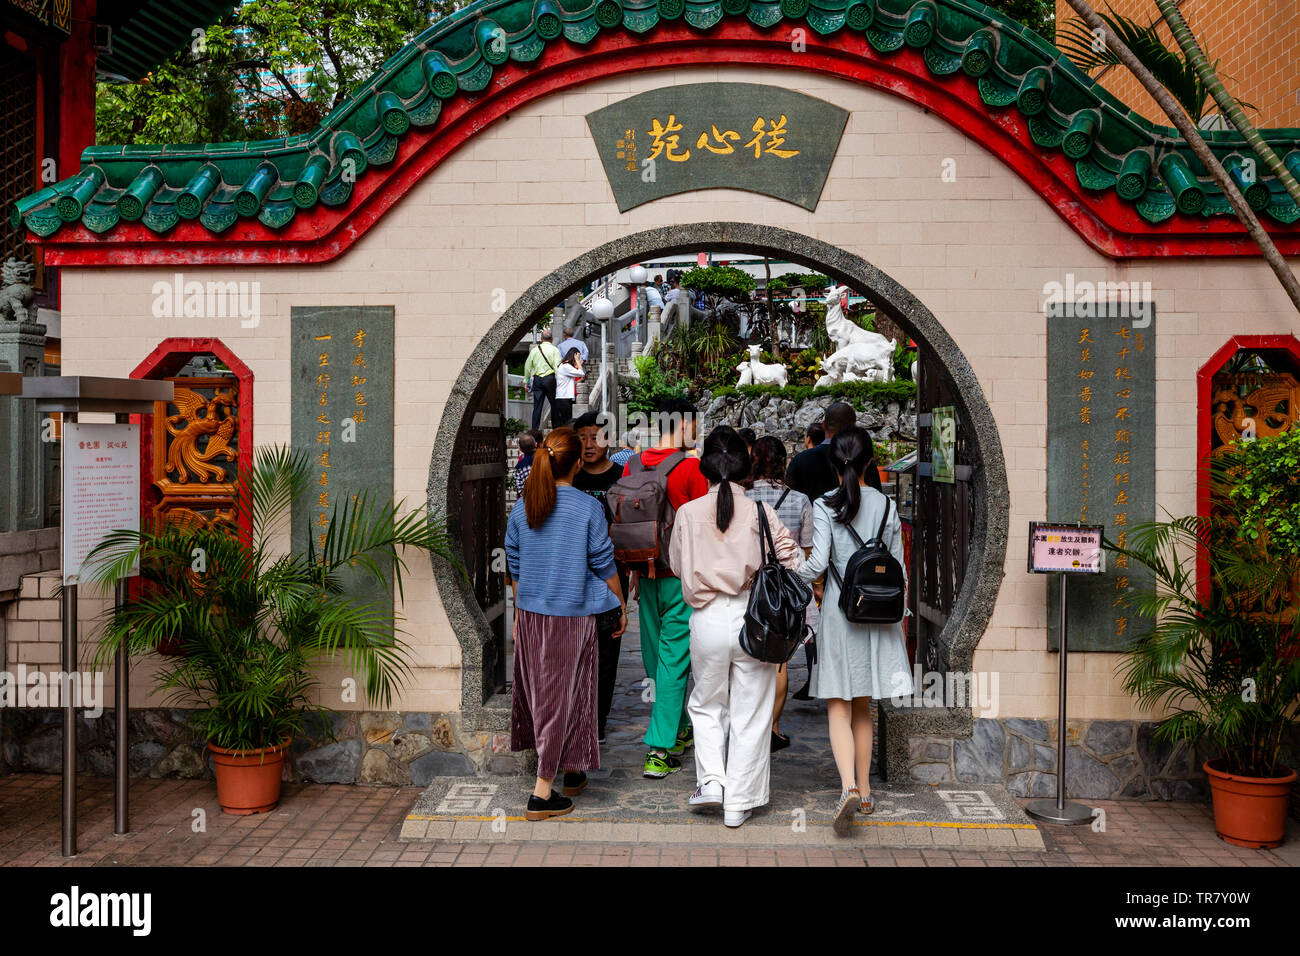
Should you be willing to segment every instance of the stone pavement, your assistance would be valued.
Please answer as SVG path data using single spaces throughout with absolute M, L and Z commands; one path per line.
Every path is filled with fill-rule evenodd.
M 1105 829 L 1036 827 L 1019 811 L 1024 802 L 986 785 L 963 790 L 872 780 L 878 808 L 846 837 L 835 836 L 825 822 L 839 785 L 825 736 L 824 704 L 789 700 L 782 727 L 794 744 L 773 757 L 772 804 L 739 830 L 727 830 L 716 814 L 694 816 L 683 807 L 695 777 L 689 751 L 682 771 L 662 782 L 640 778 L 646 708 L 635 631 L 624 639 L 619 687 L 601 770 L 568 817 L 536 824 L 520 820 L 527 783 L 519 778 L 446 778 L 423 792 L 419 788 L 286 784 L 279 808 L 266 814 L 238 818 L 221 814 L 211 780 L 140 779 L 132 781 L 132 833 L 113 835 L 112 781 L 84 775 L 79 782 L 80 854 L 69 861 L 60 857 L 59 776 L 27 773 L 0 777 L 0 866 L 493 866 L 514 865 L 635 866 L 730 865 L 925 866 L 1225 866 L 1282 867 L 1300 865 L 1300 824 L 1292 822 L 1287 845 L 1270 852 L 1233 847 L 1216 839 L 1208 804 L 1119 801 L 1096 802 L 1105 813 Z M 791 674 L 792 688 L 801 687 L 805 674 L 800 653 Z
M 844 840 L 829 827 L 841 784 L 830 752 L 825 702 L 788 699 L 780 727 L 792 745 L 772 756 L 771 802 L 738 830 L 723 827 L 721 812 L 691 813 L 687 801 L 696 784 L 693 751 L 684 755 L 682 770 L 661 781 L 644 778 L 640 771 L 646 751 L 643 739 L 650 713 L 649 691 L 640 652 L 637 616 L 633 607 L 622 646 L 617 683 L 600 770 L 589 771 L 590 782 L 570 815 L 532 824 L 522 814 L 533 785 L 531 778 L 507 777 L 467 780 L 462 777 L 436 777 L 412 807 L 401 830 L 402 839 L 471 842 L 482 839 L 500 842 L 650 843 L 779 846 L 830 845 Z M 852 838 L 866 846 L 961 847 L 1043 850 L 1040 831 L 1003 787 L 983 785 L 937 787 L 908 781 L 886 783 L 873 773 L 874 814 L 855 818 Z M 800 651 L 791 663 L 791 694 L 805 683 L 808 669 Z

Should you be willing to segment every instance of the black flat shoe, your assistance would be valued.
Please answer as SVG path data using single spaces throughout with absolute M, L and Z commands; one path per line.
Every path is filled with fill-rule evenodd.
M 573 808 L 573 801 L 564 796 L 558 795 L 552 792 L 551 798 L 545 800 L 535 795 L 530 795 L 527 806 L 526 817 L 527 821 L 540 821 L 552 817 L 568 814 Z
M 808 701 L 813 699 L 809 693 L 810 683 L 809 681 L 800 689 L 793 694 L 793 699 L 803 701 Z
M 791 742 L 790 738 L 773 731 L 771 737 L 770 752 L 774 753 L 789 747 Z
M 562 792 L 565 797 L 574 797 L 578 795 L 585 789 L 589 782 L 587 775 L 583 772 L 568 772 L 564 773 Z

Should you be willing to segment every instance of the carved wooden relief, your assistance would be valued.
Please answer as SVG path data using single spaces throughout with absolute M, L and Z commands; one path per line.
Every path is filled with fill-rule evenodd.
M 175 396 L 171 403 L 157 403 L 153 436 L 153 486 L 159 498 L 153 510 L 155 517 L 189 528 L 218 524 L 237 528 L 235 507 L 240 435 L 239 418 L 239 383 L 235 377 L 177 377 L 167 379 L 175 384 Z

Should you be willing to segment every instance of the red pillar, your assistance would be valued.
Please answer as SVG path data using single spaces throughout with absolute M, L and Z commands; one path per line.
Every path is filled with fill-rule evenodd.
M 96 55 L 94 28 L 97 0 L 72 0 L 72 32 L 59 48 L 58 73 L 58 114 L 57 179 L 63 179 L 74 174 L 80 167 L 80 157 L 83 150 L 95 142 L 95 77 Z

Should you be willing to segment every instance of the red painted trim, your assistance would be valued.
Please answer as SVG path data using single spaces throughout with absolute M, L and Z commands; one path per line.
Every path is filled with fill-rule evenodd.
M 931 75 L 919 52 L 907 48 L 883 58 L 858 35 L 840 32 L 830 43 L 810 36 L 806 51 L 795 53 L 784 34 L 759 31 L 746 22 L 727 22 L 702 35 L 682 23 L 660 24 L 652 41 L 621 31 L 603 32 L 585 48 L 565 41 L 551 44 L 535 64 L 510 63 L 498 69 L 486 92 L 453 98 L 432 131 L 412 130 L 402 137 L 393 164 L 360 177 L 349 203 L 339 208 L 318 207 L 300 214 L 278 233 L 253 220 L 242 220 L 220 237 L 214 237 L 198 222 L 181 222 L 166 236 L 158 237 L 140 223 L 122 223 L 101 237 L 77 223 L 46 240 L 49 264 L 92 266 L 131 265 L 290 264 L 330 261 L 343 253 L 430 170 L 492 122 L 535 100 L 598 79 L 631 72 L 687 66 L 729 64 L 784 67 L 846 78 L 892 93 L 934 113 L 999 157 L 1039 193 L 1088 244 L 1112 258 L 1183 256 L 1253 256 L 1259 253 L 1236 219 L 1177 216 L 1158 227 L 1147 223 L 1112 191 L 1091 194 L 1078 184 L 1072 163 L 1058 150 L 1044 150 L 1031 141 L 1026 123 L 1015 108 L 993 109 L 982 104 L 975 82 L 963 75 L 945 80 Z M 1283 255 L 1300 255 L 1300 230 L 1273 233 Z
M 1291 356 L 1296 368 L 1300 370 L 1300 341 L 1290 334 L 1269 334 L 1265 335 L 1239 335 L 1233 337 L 1215 352 L 1197 372 L 1197 514 L 1203 517 L 1210 516 L 1211 494 L 1208 466 L 1211 451 L 1212 393 L 1213 378 L 1233 356 L 1242 350 L 1258 351 L 1269 350 L 1284 352 Z M 1198 555 L 1197 567 L 1198 587 L 1203 599 L 1208 598 L 1208 563 L 1203 553 Z
M 211 354 L 220 359 L 235 375 L 239 383 L 239 423 L 240 437 L 237 467 L 240 475 L 250 475 L 253 463 L 254 407 L 253 397 L 254 377 L 250 369 L 218 338 L 169 338 L 162 341 L 129 375 L 134 379 L 163 379 L 174 375 L 197 354 Z M 152 512 L 154 491 L 150 479 L 153 466 L 153 416 L 132 415 L 132 422 L 141 425 L 141 514 Z M 241 540 L 249 547 L 252 542 L 251 515 L 242 512 L 239 519 Z

